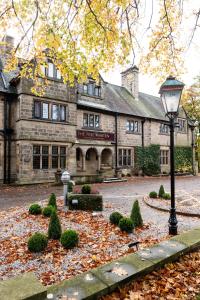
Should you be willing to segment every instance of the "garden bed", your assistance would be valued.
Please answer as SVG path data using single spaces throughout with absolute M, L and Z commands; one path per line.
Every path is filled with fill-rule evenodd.
M 31 253 L 27 247 L 27 240 L 35 232 L 47 233 L 49 221 L 49 219 L 41 215 L 30 215 L 28 212 L 28 207 L 19 208 L 19 207 L 0 212 L 0 224 L 2 233 L 0 239 L 0 276 L 2 280 L 18 275 L 25 272 L 33 271 L 41 282 L 45 285 L 51 285 L 76 275 L 110 261 L 131 252 L 136 250 L 132 248 L 128 248 L 128 244 L 138 239 L 138 234 L 145 230 L 149 226 L 145 226 L 135 231 L 137 235 L 121 232 L 119 228 L 111 224 L 99 213 L 94 215 L 92 212 L 74 211 L 65 211 L 63 207 L 63 202 L 58 198 L 58 215 L 60 219 L 63 231 L 67 229 L 73 229 L 77 231 L 79 235 L 79 242 L 78 246 L 70 250 L 64 249 L 59 241 L 49 240 L 48 245 L 45 251 L 40 253 Z M 158 242 L 158 239 L 142 240 L 141 246 L 149 245 Z M 41 203 L 43 207 L 47 204 L 44 201 Z

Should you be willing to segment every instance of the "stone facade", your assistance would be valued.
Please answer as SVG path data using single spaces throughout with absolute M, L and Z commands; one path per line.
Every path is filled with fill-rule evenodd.
M 18 183 L 33 183 L 54 181 L 55 172 L 58 168 L 67 169 L 76 180 L 82 180 L 89 177 L 113 177 L 119 168 L 125 174 L 134 174 L 134 150 L 136 146 L 147 146 L 151 144 L 160 144 L 162 150 L 166 151 L 164 155 L 169 155 L 169 132 L 160 133 L 161 124 L 166 123 L 164 115 L 154 115 L 145 110 L 147 106 L 138 91 L 138 67 L 133 67 L 122 73 L 122 87 L 112 85 L 105 82 L 101 77 L 98 83 L 89 78 L 85 84 L 77 85 L 72 88 L 55 78 L 48 78 L 48 84 L 44 97 L 37 97 L 31 93 L 32 81 L 25 79 L 11 81 L 15 91 L 10 102 L 9 114 L 5 115 L 5 107 L 9 92 L 0 89 L 0 182 L 5 182 L 5 167 L 11 181 Z M 175 145 L 191 146 L 192 135 L 184 111 L 182 111 L 180 118 L 185 122 L 185 131 L 175 133 Z M 10 115 L 8 127 L 12 129 L 10 142 L 6 142 L 6 152 L 4 148 L 5 117 L 7 119 Z M 166 164 L 161 166 L 161 171 L 169 172 L 169 157 Z M 145 97 L 150 97 L 158 103 L 158 98 L 146 95 Z M 6 154 L 7 160 L 6 165 L 4 162 Z M 11 148 L 9 153 L 8 146 Z

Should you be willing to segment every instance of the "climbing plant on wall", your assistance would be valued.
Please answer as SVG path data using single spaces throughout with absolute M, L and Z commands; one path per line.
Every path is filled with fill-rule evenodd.
M 135 165 L 137 171 L 142 170 L 145 175 L 156 175 L 160 173 L 160 145 L 157 145 L 153 144 L 151 145 L 146 147 L 142 147 L 138 146 L 135 148 Z
M 176 146 L 175 149 L 175 168 L 176 172 L 191 172 L 192 170 L 192 148 L 190 147 Z

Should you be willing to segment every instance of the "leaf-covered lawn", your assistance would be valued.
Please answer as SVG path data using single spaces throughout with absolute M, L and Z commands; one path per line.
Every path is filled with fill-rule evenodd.
M 136 235 L 132 234 L 122 233 L 119 228 L 111 224 L 101 215 L 94 216 L 93 213 L 77 211 L 63 211 L 62 201 L 58 200 L 58 214 L 61 221 L 62 230 L 73 229 L 79 233 L 79 244 L 76 248 L 69 250 L 64 249 L 58 241 L 49 240 L 47 249 L 44 252 L 36 254 L 30 253 L 27 248 L 27 240 L 33 233 L 38 232 L 47 233 L 49 219 L 41 215 L 29 215 L 28 211 L 28 207 L 11 209 L 0 212 L 0 226 L 1 230 L 0 243 L 0 278 L 3 280 L 9 277 L 12 277 L 28 271 L 33 271 L 41 282 L 45 285 L 50 285 L 64 280 L 117 258 L 135 250 L 129 249 L 128 244 L 136 240 L 140 239 L 140 233 L 144 232 L 149 227 L 147 225 L 135 231 Z M 155 238 L 148 237 L 141 239 L 141 248 L 159 241 Z M 45 206 L 44 201 L 41 205 Z
M 200 292 L 200 250 L 195 252 L 191 253 L 180 258 L 179 262 L 167 264 L 164 268 L 157 271 L 152 272 L 144 277 L 129 284 L 124 287 L 119 289 L 115 292 L 102 298 L 102 300 L 154 300 L 152 299 L 161 300 L 175 300 L 188 299 L 186 300 L 199 299 L 197 296 Z

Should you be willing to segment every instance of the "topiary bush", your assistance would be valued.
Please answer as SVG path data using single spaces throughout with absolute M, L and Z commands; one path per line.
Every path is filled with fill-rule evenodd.
M 140 210 L 140 208 L 138 200 L 136 200 L 133 205 L 130 218 L 132 220 L 134 227 L 138 227 L 143 225 L 143 222 Z
M 56 199 L 56 195 L 53 193 L 52 192 L 49 198 L 48 206 L 52 206 L 56 208 L 57 209 Z
M 119 225 L 119 228 L 123 231 L 127 231 L 125 232 L 130 233 L 132 232 L 134 228 L 133 221 L 129 218 L 124 217 L 122 218 L 121 218 L 118 225 Z
M 83 185 L 81 190 L 82 194 L 90 194 L 91 192 L 91 186 L 87 184 Z
M 56 208 L 50 205 L 48 205 L 48 206 L 43 208 L 42 213 L 45 217 L 50 217 L 52 213 L 53 209 L 54 211 L 55 209 Z
M 60 240 L 63 247 L 69 249 L 70 249 L 78 245 L 79 237 L 78 238 L 78 233 L 74 230 L 66 230 L 66 231 L 62 233 L 61 238 Z
M 29 213 L 35 215 L 41 214 L 42 210 L 41 206 L 37 204 L 32 204 L 29 208 Z
M 32 252 L 40 252 L 44 250 L 47 246 L 48 242 L 47 236 L 41 233 L 36 233 L 34 234 L 29 238 L 28 243 L 28 250 Z
M 159 192 L 158 194 L 160 198 L 162 198 L 165 193 L 165 191 L 163 185 L 161 185 L 159 191 Z
M 167 200 L 171 199 L 171 195 L 168 193 L 163 194 L 163 198 L 162 196 L 163 199 Z
M 149 197 L 152 198 L 157 198 L 157 192 L 153 191 L 149 193 Z
M 121 218 L 123 218 L 122 214 L 121 214 L 118 212 L 115 212 L 111 213 L 111 214 L 109 218 L 112 225 L 113 224 L 118 225 Z
M 61 226 L 59 218 L 55 209 L 54 209 L 51 214 L 48 230 L 48 238 L 50 239 L 59 240 L 61 236 L 62 230 L 61 231 Z

